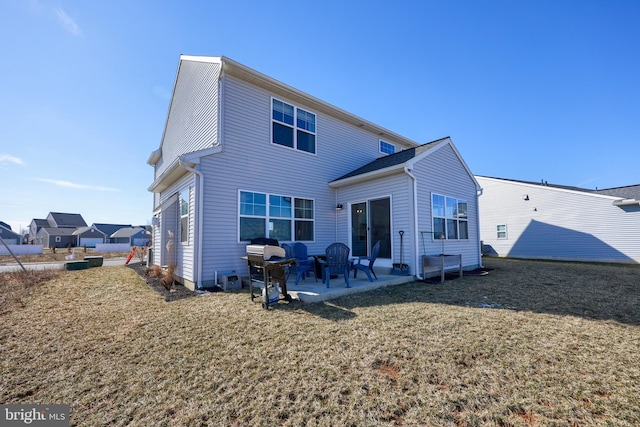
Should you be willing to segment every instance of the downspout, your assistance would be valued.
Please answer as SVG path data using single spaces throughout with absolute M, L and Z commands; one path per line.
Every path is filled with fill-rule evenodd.
M 415 275 L 419 280 L 423 279 L 421 275 L 420 269 L 418 267 L 420 264 L 418 238 L 418 207 L 417 186 L 417 182 L 416 177 L 412 174 L 410 169 L 406 166 L 404 166 L 404 171 L 406 175 L 410 177 L 412 181 L 413 193 L 413 204 L 414 210 L 413 214 L 414 224 L 414 232 L 412 233 L 414 242 L 414 253 L 416 258 L 414 260 L 415 271 Z
M 476 209 L 477 239 L 479 247 L 478 256 L 478 264 L 480 268 L 484 268 L 482 261 L 483 261 L 482 252 L 482 248 L 480 236 L 480 220 L 479 197 L 483 194 L 483 190 L 481 187 L 476 194 Z
M 336 206 L 335 211 L 335 228 L 334 232 L 335 234 L 334 241 L 339 241 L 338 238 L 338 233 L 339 215 L 340 213 L 337 208 L 339 193 L 339 189 L 335 189 L 335 195 L 334 206 Z
M 199 177 L 198 194 L 197 204 L 198 208 L 198 212 L 195 223 L 197 230 L 198 238 L 194 240 L 194 255 L 196 259 L 197 268 L 196 283 L 196 288 L 202 288 L 202 279 L 201 281 L 202 273 L 202 248 L 203 228 L 201 222 L 202 222 L 203 208 L 203 174 L 195 168 L 190 167 L 186 165 L 181 157 L 178 158 L 180 167 L 194 174 Z

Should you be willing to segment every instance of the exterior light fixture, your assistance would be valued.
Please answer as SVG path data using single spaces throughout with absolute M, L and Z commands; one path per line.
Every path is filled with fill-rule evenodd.
M 525 195 L 524 199 L 525 201 L 529 201 L 530 200 L 528 195 Z
M 343 205 L 340 203 L 339 202 L 336 206 L 336 210 L 341 210 L 343 209 Z

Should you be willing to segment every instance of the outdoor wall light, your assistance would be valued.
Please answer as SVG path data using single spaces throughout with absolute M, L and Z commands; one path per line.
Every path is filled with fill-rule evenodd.
M 525 195 L 524 199 L 525 201 L 529 201 L 530 200 L 528 195 Z
M 336 206 L 336 210 L 341 210 L 343 209 L 343 205 L 340 203 L 339 202 Z

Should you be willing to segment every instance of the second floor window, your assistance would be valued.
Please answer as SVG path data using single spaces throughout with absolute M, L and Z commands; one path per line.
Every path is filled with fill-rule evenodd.
M 276 99 L 272 99 L 272 143 L 315 154 L 316 150 L 316 115 L 303 109 L 299 108 L 287 103 Z
M 394 154 L 395 152 L 395 146 L 392 144 L 382 140 L 380 140 L 380 144 L 379 149 L 380 152 L 386 154 Z

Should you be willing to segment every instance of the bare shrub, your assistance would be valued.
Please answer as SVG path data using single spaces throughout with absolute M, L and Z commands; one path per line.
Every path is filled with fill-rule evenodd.
M 33 270 L 9 272 L 0 274 L 0 315 L 10 313 L 17 306 L 24 308 L 27 304 L 28 297 L 34 292 L 43 284 L 55 278 L 59 275 L 59 271 L 51 269 L 45 269 L 41 270 Z
M 153 265 L 147 269 L 147 275 L 151 276 L 152 277 L 161 277 L 163 274 L 162 268 L 158 265 L 154 265 L 156 264 Z
M 163 286 L 168 290 L 170 289 L 174 282 L 174 277 L 173 275 L 176 268 L 176 266 L 174 265 L 169 265 L 164 273 L 162 280 Z

